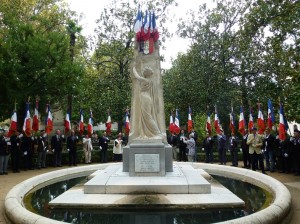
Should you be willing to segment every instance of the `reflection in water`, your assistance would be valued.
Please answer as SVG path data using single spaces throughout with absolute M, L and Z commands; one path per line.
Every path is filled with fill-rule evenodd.
M 120 211 L 112 210 L 82 209 L 78 210 L 72 209 L 50 209 L 48 202 L 72 187 L 77 184 L 86 180 L 86 178 L 84 177 L 67 180 L 50 185 L 36 191 L 31 196 L 31 205 L 37 214 L 53 219 L 73 223 L 84 224 L 86 223 L 91 224 L 95 223 L 100 224 L 116 224 L 139 223 L 147 224 L 147 223 L 170 224 L 197 224 L 219 222 L 239 218 L 253 213 L 259 210 L 264 204 L 266 200 L 266 194 L 262 189 L 251 184 L 240 181 L 218 176 L 213 176 L 213 177 L 239 197 L 246 202 L 244 209 L 211 209 L 177 210 L 171 210 L 165 209 L 162 211 L 157 209 L 155 210 L 136 210 L 128 209 Z

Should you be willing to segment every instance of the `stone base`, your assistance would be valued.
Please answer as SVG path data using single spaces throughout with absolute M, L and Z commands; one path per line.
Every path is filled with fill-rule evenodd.
M 91 175 L 92 179 L 83 185 L 76 186 L 70 189 L 50 202 L 49 205 L 58 208 L 107 208 L 160 208 L 208 208 L 237 207 L 245 206 L 243 201 L 220 184 L 216 182 L 209 183 L 203 176 L 210 177 L 207 173 L 201 169 L 195 169 L 189 165 L 174 165 L 174 172 L 167 172 L 165 177 L 130 177 L 128 173 L 122 172 L 121 164 L 108 166 L 105 170 L 99 170 Z
M 160 176 L 156 177 L 131 177 L 128 172 L 122 172 L 121 165 L 113 165 L 108 167 L 104 170 L 96 171 L 93 178 L 84 184 L 84 194 L 134 194 L 138 193 L 149 194 L 155 193 L 162 194 L 207 194 L 211 192 L 211 185 L 201 174 L 204 170 L 197 170 L 189 165 L 184 165 L 180 166 L 174 165 L 174 172 L 167 172 L 165 176 L 161 177 Z
M 166 172 L 172 172 L 173 170 L 172 148 L 170 145 L 166 145 L 162 143 L 135 142 L 123 148 L 123 172 L 129 172 L 129 176 L 165 176 Z

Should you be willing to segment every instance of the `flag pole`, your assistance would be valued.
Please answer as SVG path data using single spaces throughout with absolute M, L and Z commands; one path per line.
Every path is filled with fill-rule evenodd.
M 16 107 L 17 103 L 15 98 L 14 107 L 14 111 L 16 111 Z
M 281 101 L 280 96 L 279 97 L 279 106 L 280 108 L 281 104 L 283 109 L 283 105 Z M 288 129 L 290 134 L 290 136 L 292 136 L 291 129 L 290 131 L 289 125 L 288 125 Z M 288 121 L 286 117 L 286 115 L 284 118 L 286 121 L 288 123 Z

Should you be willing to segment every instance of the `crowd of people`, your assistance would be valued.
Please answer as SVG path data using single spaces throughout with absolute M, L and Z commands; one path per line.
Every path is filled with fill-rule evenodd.
M 77 162 L 81 161 L 77 158 L 77 150 L 83 149 L 84 162 L 88 164 L 92 163 L 92 150 L 95 149 L 99 151 L 100 162 L 104 163 L 108 162 L 108 151 L 110 140 L 106 132 L 103 132 L 102 136 L 98 137 L 97 133 L 95 133 L 91 136 L 85 135 L 81 138 L 73 129 L 67 137 L 58 128 L 53 136 L 48 136 L 44 130 L 36 133 L 35 136 L 28 136 L 23 133 L 17 131 L 10 137 L 6 137 L 6 133 L 0 134 L 0 175 L 8 175 L 8 167 L 10 163 L 11 165 L 12 172 L 18 173 L 22 170 L 24 171 L 29 170 L 46 168 L 48 166 L 60 167 L 64 165 L 62 159 L 62 154 L 64 150 L 68 155 L 68 166 L 77 166 Z M 113 144 L 113 161 L 117 162 L 122 161 L 123 146 L 126 141 L 121 133 L 119 133 L 116 138 Z M 52 154 L 53 161 L 47 160 L 47 155 Z
M 261 170 L 262 173 L 278 171 L 285 173 L 293 173 L 300 176 L 300 132 L 296 125 L 292 135 L 281 141 L 277 135 L 273 134 L 268 127 L 263 135 L 257 134 L 257 130 L 255 127 L 250 130 L 250 134 L 246 129 L 245 135 L 240 139 L 232 133 L 228 139 L 221 129 L 219 134 L 212 136 L 208 132 L 203 140 L 199 141 L 197 134 L 194 129 L 187 135 L 183 129 L 179 134 L 171 133 L 168 139 L 168 143 L 172 146 L 173 158 L 176 161 L 183 161 L 196 162 L 198 154 L 201 150 L 205 153 L 205 158 L 203 162 L 210 163 L 218 162 L 221 166 L 231 162 L 231 166 L 238 167 L 239 154 L 239 150 L 242 155 L 243 168 L 255 170 Z M 80 137 L 73 129 L 68 137 L 64 136 L 58 128 L 54 135 L 50 137 L 43 131 L 38 132 L 35 136 L 27 136 L 17 131 L 9 138 L 4 135 L 0 136 L 0 175 L 7 175 L 8 171 L 9 157 L 12 171 L 17 174 L 21 170 L 37 169 L 46 168 L 48 164 L 59 168 L 63 165 L 62 160 L 62 153 L 64 149 L 68 155 L 68 166 L 78 166 L 77 150 L 83 149 L 84 161 L 87 165 L 92 162 L 92 155 L 91 151 L 95 149 L 99 151 L 101 164 L 109 161 L 107 152 L 111 141 L 105 131 L 99 138 L 96 132 L 91 136 L 87 136 Z M 114 141 L 112 141 L 113 155 L 113 161 L 118 162 L 122 161 L 123 146 L 126 145 L 126 140 L 120 132 Z M 47 163 L 47 154 L 52 154 L 53 160 Z M 229 153 L 232 161 L 226 161 Z M 218 159 L 213 155 L 218 152 Z
M 177 136 L 175 133 L 171 133 L 168 139 L 168 142 L 172 147 L 174 161 L 186 161 L 193 162 L 197 161 L 197 145 L 205 154 L 205 158 L 203 162 L 210 163 L 218 162 L 221 165 L 225 165 L 230 162 L 231 166 L 238 167 L 239 151 L 242 155 L 243 165 L 242 167 L 254 170 L 261 170 L 262 173 L 266 174 L 266 170 L 272 172 L 276 171 L 284 173 L 293 173 L 296 175 L 300 175 L 300 132 L 295 124 L 293 134 L 285 138 L 285 140 L 280 140 L 278 134 L 274 134 L 269 128 L 266 129 L 263 135 L 257 134 L 257 130 L 254 126 L 250 131 L 246 130 L 245 135 L 239 139 L 233 132 L 229 138 L 225 137 L 223 130 L 221 129 L 219 134 L 212 136 L 208 132 L 203 140 L 204 141 L 198 141 L 197 133 L 193 130 L 187 135 L 183 129 Z M 218 159 L 215 158 L 214 153 L 218 153 Z M 229 157 L 231 161 L 226 161 Z

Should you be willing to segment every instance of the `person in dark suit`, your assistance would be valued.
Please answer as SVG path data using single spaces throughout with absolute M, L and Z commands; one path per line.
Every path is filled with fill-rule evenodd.
M 75 131 L 73 130 L 72 129 L 71 134 L 67 139 L 67 148 L 69 156 L 69 166 L 73 165 L 76 166 L 77 166 L 77 150 L 78 136 L 75 135 Z
M 184 130 L 181 130 L 181 134 L 180 132 L 178 139 L 179 139 L 178 143 L 179 141 L 179 161 L 183 161 L 186 162 L 187 160 L 186 152 L 187 150 L 187 146 L 186 141 L 187 139 L 185 135 Z
M 106 132 L 103 132 L 103 134 L 99 139 L 100 154 L 101 158 L 101 163 L 106 163 L 107 161 L 107 156 L 108 144 L 110 140 L 109 139 Z
M 178 157 L 177 159 L 178 155 L 177 150 L 177 137 L 174 132 L 171 132 L 171 135 L 169 137 L 168 142 L 172 147 L 173 160 L 176 161 L 177 161 Z
M 33 169 L 32 159 L 33 151 L 33 142 L 34 138 L 30 136 L 22 135 L 21 142 L 21 147 L 23 155 L 24 170 Z
M 213 153 L 213 141 L 212 137 L 211 137 L 209 132 L 206 133 L 206 137 L 203 141 L 203 145 L 202 143 L 203 149 L 204 150 L 206 154 L 206 158 L 205 162 L 208 163 L 213 163 L 214 158 Z
M 266 162 L 266 171 L 274 172 L 275 162 L 275 145 L 274 145 L 276 137 L 270 133 L 270 129 L 266 127 L 264 140 L 263 144 L 263 148 L 265 156 Z
M 8 160 L 9 154 L 7 141 L 3 135 L 0 135 L 0 175 L 5 175 L 9 174 L 7 172 Z
M 294 166 L 294 170 L 293 170 L 297 176 L 300 175 L 300 131 L 298 129 L 294 129 L 294 138 L 293 136 L 290 140 L 290 146 L 293 158 L 294 159 L 290 161 L 292 162 Z
M 279 145 L 280 155 L 279 159 L 281 166 L 281 173 L 290 173 L 291 171 L 291 166 L 292 156 L 290 144 L 290 142 L 287 138 L 284 140 L 279 140 Z
M 220 134 L 217 135 L 218 147 L 219 155 L 220 165 L 226 165 L 226 136 L 224 134 L 222 128 L 220 131 Z
M 36 139 L 37 147 L 37 169 L 46 168 L 46 159 L 48 144 L 45 132 L 44 130 L 41 130 L 39 136 L 38 135 Z
M 20 171 L 20 162 L 21 148 L 20 150 L 21 144 L 20 134 L 17 130 L 10 138 L 11 144 L 11 153 L 12 169 L 14 173 L 19 173 Z
M 51 146 L 52 150 L 54 153 L 54 164 L 52 165 L 61 167 L 62 165 L 61 161 L 62 155 L 63 142 L 65 141 L 64 135 L 62 135 L 60 129 L 57 129 L 56 131 L 56 135 L 52 136 L 51 142 Z
M 229 148 L 231 155 L 232 162 L 232 166 L 233 166 L 237 167 L 238 165 L 238 140 L 236 136 L 232 133 L 230 138 L 229 139 Z

